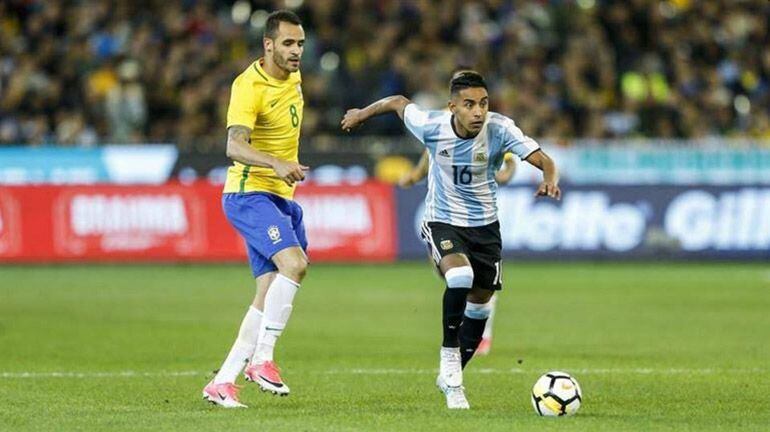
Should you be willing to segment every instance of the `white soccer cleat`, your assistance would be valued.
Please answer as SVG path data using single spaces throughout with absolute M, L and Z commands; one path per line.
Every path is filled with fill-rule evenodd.
M 462 364 L 461 359 L 460 348 L 452 348 L 442 347 L 440 353 L 440 361 L 439 376 L 448 387 L 459 387 L 463 385 Z
M 202 391 L 203 398 L 211 403 L 227 408 L 244 408 L 248 406 L 240 403 L 238 394 L 240 387 L 232 383 L 215 384 L 212 380 Z
M 440 391 L 445 395 L 448 409 L 469 409 L 470 406 L 465 395 L 463 386 L 453 387 L 447 386 L 440 375 L 437 378 L 436 384 Z
M 442 347 L 440 353 L 440 363 L 439 374 L 436 381 L 436 385 L 446 397 L 447 405 L 448 409 L 470 409 L 469 404 L 465 396 L 463 384 L 461 356 L 459 348 L 452 348 Z

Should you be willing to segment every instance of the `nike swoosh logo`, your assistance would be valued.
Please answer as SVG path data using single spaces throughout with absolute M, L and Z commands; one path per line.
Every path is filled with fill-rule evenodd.
M 218 394 L 221 400 L 225 400 L 226 399 L 226 395 L 224 395 L 218 392 L 217 394 Z
M 273 101 L 271 104 L 270 102 L 270 106 L 271 108 L 275 106 L 279 101 L 280 100 L 277 100 Z
M 265 329 L 271 331 L 280 331 L 283 329 L 277 328 L 266 327 Z
M 283 384 L 281 383 L 274 382 L 268 379 L 261 375 L 259 375 L 260 378 L 266 382 L 274 386 L 279 388 L 283 387 Z

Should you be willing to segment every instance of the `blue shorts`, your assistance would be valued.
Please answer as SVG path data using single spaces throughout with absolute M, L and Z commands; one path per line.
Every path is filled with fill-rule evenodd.
M 303 219 L 303 211 L 297 203 L 267 192 L 253 192 L 251 193 L 231 193 L 223 194 L 222 202 L 225 215 L 233 227 L 239 232 L 246 242 L 247 250 L 252 272 L 255 278 L 268 272 L 277 271 L 277 267 L 271 260 L 276 253 L 289 247 L 298 246 L 307 251 L 307 242 Z

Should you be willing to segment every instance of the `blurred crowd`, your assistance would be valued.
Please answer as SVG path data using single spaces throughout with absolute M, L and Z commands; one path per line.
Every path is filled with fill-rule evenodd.
M 258 1 L 150 0 L 136 1 L 102 0 L 5 0 L 0 3 L 0 144 L 94 145 L 102 143 L 173 142 L 184 149 L 211 150 L 223 147 L 225 116 L 232 79 L 260 55 L 262 28 L 268 11 L 288 6 L 304 19 L 307 43 L 302 65 L 306 105 L 302 140 L 322 148 L 339 135 L 338 124 L 344 110 L 390 94 L 405 94 L 422 105 L 438 108 L 446 105 L 449 74 L 460 65 L 476 68 L 488 78 L 492 109 L 512 117 L 528 135 L 567 142 L 574 138 L 619 138 L 632 137 L 697 138 L 715 136 L 770 138 L 770 3 L 766 0 L 489 0 L 304 0 Z M 366 134 L 402 135 L 405 131 L 394 116 L 378 119 L 366 126 Z

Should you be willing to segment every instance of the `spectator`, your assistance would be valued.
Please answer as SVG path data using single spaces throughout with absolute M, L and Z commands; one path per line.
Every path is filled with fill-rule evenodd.
M 770 4 L 765 0 L 605 0 L 587 1 L 553 0 L 406 1 L 394 0 L 307 0 L 299 3 L 308 38 L 303 73 L 306 97 L 304 134 L 306 145 L 328 146 L 339 133 L 337 125 L 344 108 L 360 105 L 379 94 L 404 93 L 430 106 L 443 106 L 449 73 L 458 65 L 470 65 L 485 74 L 493 97 L 492 108 L 513 117 L 532 135 L 557 139 L 660 136 L 685 138 L 724 134 L 740 137 L 766 137 L 770 132 Z M 90 145 L 96 142 L 175 142 L 183 149 L 221 150 L 225 108 L 231 80 L 260 53 L 265 11 L 285 6 L 283 1 L 181 0 L 138 2 L 111 0 L 13 0 L 0 2 L 0 143 Z M 391 118 L 367 125 L 367 133 L 403 134 L 402 126 Z

